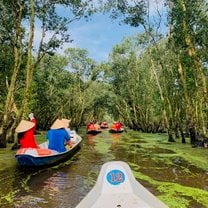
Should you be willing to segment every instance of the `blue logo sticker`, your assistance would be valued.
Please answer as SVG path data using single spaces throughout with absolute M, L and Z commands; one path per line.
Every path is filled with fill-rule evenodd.
M 119 170 L 115 169 L 116 170 L 113 170 L 109 172 L 108 173 L 106 177 L 107 180 L 110 184 L 115 185 L 119 185 L 119 184 L 124 182 L 125 180 L 125 176 L 123 172 Z

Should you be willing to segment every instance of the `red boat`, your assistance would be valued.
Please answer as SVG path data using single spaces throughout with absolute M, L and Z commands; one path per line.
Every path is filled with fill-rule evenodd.
M 124 130 L 123 125 L 119 122 L 114 122 L 110 127 L 109 132 L 112 133 L 122 133 Z
M 90 134 L 95 135 L 102 132 L 101 128 L 100 130 L 100 125 L 96 124 L 95 124 L 92 122 L 90 122 L 87 126 L 87 134 Z

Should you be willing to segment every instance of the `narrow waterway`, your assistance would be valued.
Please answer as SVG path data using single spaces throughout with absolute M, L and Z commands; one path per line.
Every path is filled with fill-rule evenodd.
M 153 146 L 150 148 L 143 148 L 142 144 L 147 142 L 142 138 L 140 139 L 135 132 L 131 135 L 131 131 L 120 134 L 111 134 L 104 130 L 103 132 L 95 136 L 83 134 L 83 141 L 81 147 L 72 158 L 65 162 L 56 166 L 39 170 L 32 170 L 19 168 L 16 164 L 15 158 L 10 155 L 5 159 L 12 161 L 12 166 L 0 171 L 0 207 L 5 208 L 74 208 L 79 202 L 89 191 L 95 183 L 100 169 L 105 162 L 115 160 L 121 160 L 127 162 L 131 167 L 136 178 L 155 195 L 160 196 L 160 199 L 166 201 L 168 197 L 173 198 L 168 202 L 170 207 L 181 207 L 202 208 L 207 207 L 205 200 L 208 200 L 206 193 L 208 189 L 208 175 L 206 171 L 189 164 L 178 156 L 174 157 L 174 152 L 170 150 Z M 202 199 L 199 202 L 195 197 L 194 192 L 197 192 Z M 181 200 L 181 206 L 178 206 L 179 202 L 174 202 L 174 200 Z

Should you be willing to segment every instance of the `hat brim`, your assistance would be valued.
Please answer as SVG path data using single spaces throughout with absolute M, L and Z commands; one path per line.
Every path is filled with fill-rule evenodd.
M 21 121 L 17 127 L 16 126 L 15 132 L 19 133 L 24 132 L 29 130 L 35 126 L 35 123 L 25 120 L 21 120 Z
M 58 129 L 65 128 L 65 124 L 62 120 L 58 119 L 57 119 L 50 128 L 53 129 Z
M 66 129 L 69 125 L 71 121 L 71 119 L 67 119 L 64 118 L 60 120 L 63 121 L 65 125 L 65 127 Z

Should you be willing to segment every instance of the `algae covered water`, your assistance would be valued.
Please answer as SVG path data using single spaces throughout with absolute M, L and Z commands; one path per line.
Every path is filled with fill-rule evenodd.
M 144 134 L 130 130 L 121 134 L 110 134 L 106 129 L 103 132 L 95 136 L 87 135 L 85 133 L 81 134 L 83 141 L 80 149 L 72 158 L 65 162 L 53 167 L 42 169 L 23 169 L 18 167 L 14 158 L 15 152 L 11 151 L 3 154 L 3 150 L 0 150 L 0 207 L 9 208 L 49 208 L 74 208 L 79 202 L 91 189 L 95 183 L 101 167 L 105 162 L 115 160 L 120 160 L 128 163 L 131 168 L 136 179 L 150 191 L 171 208 L 181 208 L 185 207 L 194 208 L 203 208 L 208 207 L 208 149 L 193 148 L 188 144 L 182 144 L 178 141 L 175 143 L 167 143 L 167 135 L 149 134 Z

